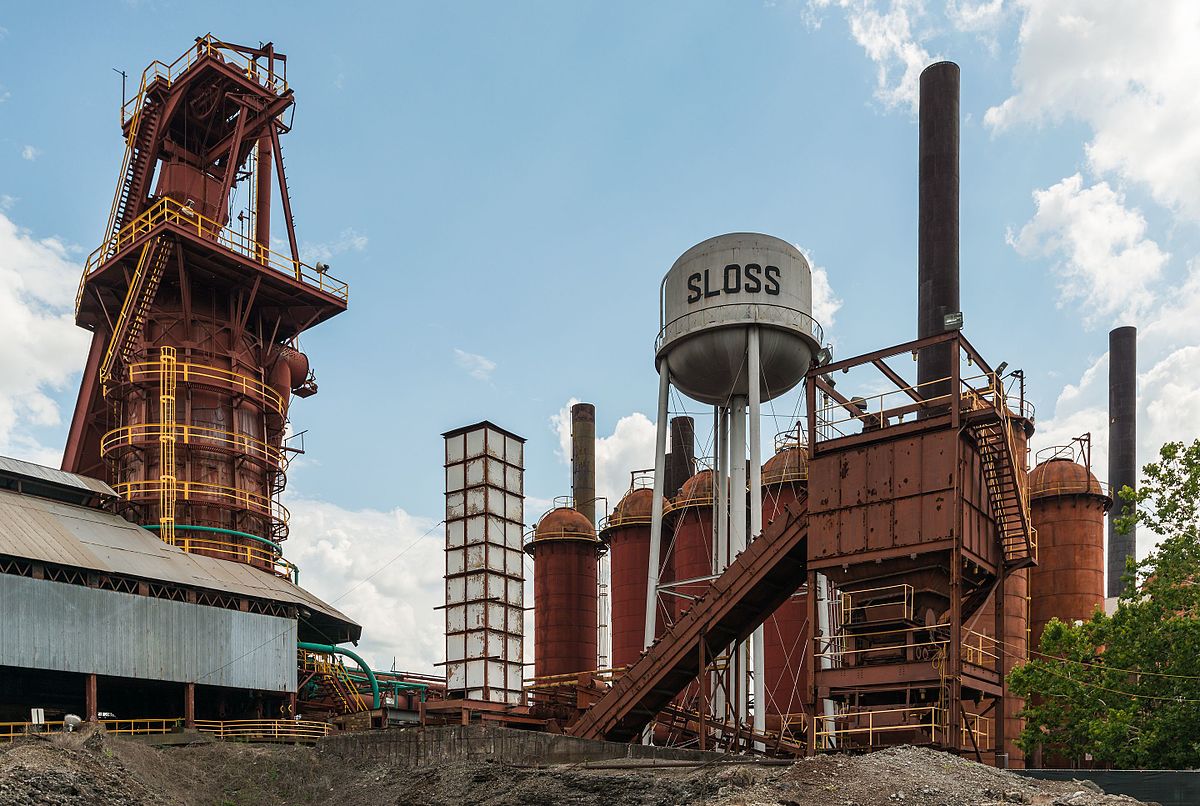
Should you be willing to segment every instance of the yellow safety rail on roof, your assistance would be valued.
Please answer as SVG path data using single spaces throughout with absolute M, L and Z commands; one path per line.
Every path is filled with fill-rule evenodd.
M 140 238 L 158 227 L 171 225 L 204 239 L 213 241 L 230 251 L 341 300 L 348 301 L 348 284 L 303 262 L 274 251 L 256 242 L 254 238 L 208 218 L 170 197 L 163 197 L 132 221 L 127 224 L 88 256 L 76 299 L 76 313 L 80 309 L 86 279 L 102 267 L 114 256 Z
M 121 107 L 121 121 L 122 125 L 133 116 L 142 105 L 146 88 L 156 81 L 164 81 L 167 87 L 203 58 L 211 56 L 237 68 L 252 80 L 280 95 L 287 91 L 289 85 L 281 74 L 271 75 L 251 57 L 232 48 L 208 34 L 197 39 L 196 43 L 170 64 L 157 60 L 153 61 L 143 72 L 138 93 Z

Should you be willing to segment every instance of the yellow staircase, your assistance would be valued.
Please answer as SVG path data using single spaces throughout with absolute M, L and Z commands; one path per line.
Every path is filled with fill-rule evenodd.
M 167 264 L 173 252 L 174 240 L 167 236 L 161 235 L 146 243 L 142 250 L 132 279 L 100 369 L 100 379 L 106 394 L 118 359 L 123 363 L 129 362 L 133 344 L 144 328 L 146 316 L 155 297 Z

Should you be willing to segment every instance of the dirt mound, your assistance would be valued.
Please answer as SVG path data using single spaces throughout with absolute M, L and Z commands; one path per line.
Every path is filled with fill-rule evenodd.
M 354 804 L 358 806 L 481 804 L 485 806 L 581 806 L 705 804 L 715 806 L 987 806 L 1011 803 L 1035 806 L 1122 806 L 1138 802 L 1122 796 L 1103 795 L 1088 783 L 1035 781 L 932 750 L 905 747 L 863 756 L 823 756 L 780 766 L 723 763 L 697 766 L 624 766 L 618 763 L 533 769 L 486 762 L 458 762 L 414 769 L 393 767 L 373 761 L 343 762 L 302 747 L 216 743 L 158 748 L 107 736 L 100 730 L 64 736 L 26 739 L 0 747 L 0 804 L 74 806 L 280 806 L 287 804 Z

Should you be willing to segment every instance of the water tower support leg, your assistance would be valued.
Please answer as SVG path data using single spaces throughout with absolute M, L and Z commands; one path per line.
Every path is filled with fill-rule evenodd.
M 735 557 L 746 549 L 747 511 L 746 410 L 747 400 L 745 396 L 738 395 L 732 398 L 731 424 L 729 446 L 730 450 L 729 521 L 730 534 L 728 562 L 732 562 Z M 732 690 L 736 693 L 735 716 L 739 725 L 745 720 L 747 713 L 748 654 L 744 643 L 737 643 L 734 666 L 736 677 Z
M 663 495 L 665 487 L 666 447 L 667 442 L 670 377 L 668 366 L 664 359 L 660 368 L 660 380 L 656 430 L 655 468 L 654 475 L 651 531 L 649 553 L 645 619 L 644 644 L 647 649 L 655 641 L 658 589 L 660 578 L 660 557 L 663 520 Z
M 761 439 L 761 371 L 759 331 L 757 327 L 750 327 L 748 336 L 749 408 L 749 437 L 750 459 L 749 474 L 750 502 L 750 540 L 757 539 L 763 528 L 762 520 Z M 763 735 L 766 729 L 765 715 L 766 711 L 764 627 L 760 625 L 752 634 L 753 694 L 754 706 L 753 725 L 756 733 Z M 756 749 L 762 752 L 766 749 L 764 744 L 756 743 Z

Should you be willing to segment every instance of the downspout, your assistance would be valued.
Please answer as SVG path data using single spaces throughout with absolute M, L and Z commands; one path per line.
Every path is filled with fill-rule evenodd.
M 380 709 L 380 690 L 378 681 L 374 673 L 362 658 L 352 651 L 338 646 L 304 642 L 297 642 L 298 649 L 327 654 L 338 654 L 347 657 L 356 662 L 366 675 L 371 686 L 373 698 L 373 709 Z

